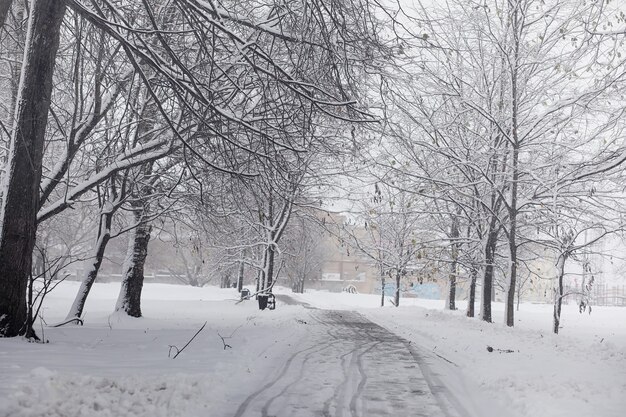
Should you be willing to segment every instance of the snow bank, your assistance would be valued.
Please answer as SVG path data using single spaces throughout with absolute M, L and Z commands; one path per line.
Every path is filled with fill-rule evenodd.
M 471 380 L 475 381 L 490 398 L 508 407 L 521 416 L 569 416 L 596 416 L 600 417 L 623 416 L 626 404 L 626 357 L 624 350 L 609 342 L 595 339 L 584 341 L 580 338 L 526 329 L 511 329 L 499 324 L 490 324 L 466 318 L 460 315 L 414 307 L 391 311 L 369 311 L 368 316 L 396 333 L 451 362 Z
M 129 417 L 144 415 L 171 417 L 206 414 L 209 405 L 201 399 L 206 398 L 204 392 L 210 389 L 205 379 L 196 377 L 183 375 L 163 376 L 159 378 L 125 377 L 110 378 L 75 375 L 37 375 L 33 372 L 32 377 L 43 379 L 29 386 L 25 386 L 15 395 L 5 411 L 5 416 L 68 416 Z
M 294 344 L 306 337 L 306 327 L 297 322 L 308 320 L 308 312 L 301 306 L 279 306 L 274 312 L 259 311 L 254 300 L 236 304 L 237 293 L 235 289 L 197 288 L 157 284 L 144 285 L 143 318 L 136 319 L 117 314 L 112 314 L 120 284 L 95 284 L 85 310 L 85 326 L 66 326 L 59 328 L 44 328 L 43 336 L 50 342 L 46 344 L 27 343 L 19 339 L 0 339 L 0 417 L 64 417 L 207 416 L 226 417 L 233 403 L 238 404 L 244 396 L 253 391 L 275 371 L 274 364 L 281 363 Z M 49 295 L 44 310 L 44 318 L 50 323 L 63 318 L 80 284 L 67 281 Z M 206 320 L 207 326 L 176 359 L 168 358 L 170 346 L 183 347 Z

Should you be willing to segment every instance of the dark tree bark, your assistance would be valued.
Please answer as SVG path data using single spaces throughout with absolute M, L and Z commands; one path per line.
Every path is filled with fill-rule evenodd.
M 258 270 L 256 276 L 257 274 L 256 280 L 256 284 L 255 299 L 258 299 L 258 293 L 260 292 L 261 288 L 261 282 L 263 278 L 263 272 L 262 270 Z
M 468 302 L 466 314 L 467 317 L 475 317 L 475 296 L 476 284 L 478 269 L 472 267 L 471 272 L 470 278 L 470 282 L 468 294 Z
M 0 0 L 0 26 L 1 28 L 4 24 L 7 16 L 13 2 L 13 0 Z
M 509 239 L 510 261 L 509 286 L 507 290 L 507 297 L 505 311 L 506 325 L 510 327 L 514 327 L 514 311 L 517 273 L 517 245 L 516 236 L 517 232 L 518 196 L 520 142 L 518 135 L 518 112 L 519 108 L 518 89 L 518 63 L 520 43 L 520 36 L 521 24 L 519 14 L 519 4 L 513 4 L 512 22 L 513 36 L 513 55 L 511 79 L 512 110 L 511 119 L 511 128 L 513 141 L 511 166 L 512 171 L 511 198 L 509 208 Z
M 564 290 L 563 281 L 565 273 L 565 264 L 569 254 L 565 253 L 558 258 L 556 269 L 558 274 L 557 281 L 557 287 L 555 290 L 555 297 L 553 313 L 553 332 L 558 335 L 559 332 L 560 320 L 562 308 L 562 302 L 564 294 Z
M 515 298 L 517 275 L 517 245 L 515 236 L 516 230 L 516 219 L 512 218 L 516 216 L 512 212 L 510 223 L 510 234 L 509 239 L 510 257 L 509 286 L 507 290 L 507 296 L 505 308 L 505 313 L 506 325 L 510 327 L 514 327 L 514 320 Z
M 35 1 L 31 10 L 29 30 L 18 95 L 14 129 L 12 133 L 6 178 L 3 191 L 2 209 L 0 215 L 0 336 L 10 337 L 25 334 L 27 314 L 26 288 L 30 273 L 36 232 L 36 216 L 39 205 L 39 187 L 41 179 L 44 138 L 50 104 L 55 58 L 59 44 L 60 28 L 65 10 L 65 1 Z
M 132 317 L 141 317 L 141 296 L 144 279 L 144 266 L 148 251 L 148 245 L 151 235 L 152 225 L 144 219 L 144 210 L 139 209 L 134 211 L 135 220 L 139 225 L 134 229 L 129 237 L 129 243 L 122 276 L 122 285 L 116 307 L 116 311 L 122 311 Z
M 268 262 L 266 275 L 265 282 L 265 288 L 271 288 L 273 283 L 274 278 L 275 256 L 276 250 L 273 244 L 267 248 L 268 254 Z
M 220 281 L 220 288 L 230 288 L 231 284 L 230 277 L 230 275 L 226 273 L 227 274 L 222 275 Z
M 263 277 L 262 288 L 263 290 L 271 288 L 273 279 L 275 247 L 274 248 L 275 236 L 275 231 L 272 231 L 267 234 L 268 245 L 265 249 L 264 265 L 263 270 Z M 273 190 L 270 186 L 268 189 L 266 218 L 269 222 L 268 226 L 271 227 L 276 225 L 274 215 L 274 207 L 275 203 Z
M 262 267 L 257 273 L 256 292 L 257 296 L 255 298 L 259 299 L 258 298 L 258 294 L 261 290 L 265 289 L 265 281 L 266 273 L 265 273 L 267 265 L 267 258 L 268 254 L 266 249 L 263 249 Z
M 381 307 L 384 307 L 385 299 L 385 279 L 384 275 L 381 275 Z
M 394 299 L 394 303 L 395 307 L 398 307 L 399 306 L 400 298 L 400 291 L 401 273 L 399 272 L 397 272 L 395 282 L 396 280 L 396 287 Z
M 244 268 L 244 263 L 242 260 L 239 264 L 237 280 L 237 289 L 240 294 L 243 288 Z
M 492 322 L 491 306 L 493 285 L 494 267 L 498 230 L 494 227 L 490 230 L 485 249 L 485 267 L 482 291 L 481 314 L 481 320 L 488 322 Z
M 492 322 L 491 305 L 492 297 L 492 293 L 493 271 L 494 270 L 493 263 L 487 259 L 488 264 L 486 265 L 485 270 L 483 283 L 482 290 L 482 301 L 481 320 L 488 322 Z
M 458 270 L 458 259 L 459 245 L 458 240 L 460 236 L 458 217 L 453 216 L 450 232 L 451 248 L 451 262 L 448 283 L 448 293 L 446 299 L 446 310 L 456 310 L 456 286 Z
M 448 289 L 446 309 L 449 310 L 456 310 L 456 301 L 455 303 L 456 297 L 456 261 L 453 261 L 451 267 L 451 271 L 449 276 Z
M 131 232 L 122 272 L 122 281 L 115 311 L 123 312 L 132 317 L 141 317 L 141 297 L 144 279 L 145 262 L 148 254 L 148 246 L 151 236 L 152 226 L 148 218 L 150 211 L 150 197 L 153 193 L 153 180 L 154 160 L 140 166 L 141 180 L 136 182 L 137 189 L 131 194 L 134 222 L 136 226 Z M 141 112 L 133 146 L 135 147 L 152 139 L 158 114 L 158 105 L 150 95 L 146 86 L 144 101 L 144 106 Z

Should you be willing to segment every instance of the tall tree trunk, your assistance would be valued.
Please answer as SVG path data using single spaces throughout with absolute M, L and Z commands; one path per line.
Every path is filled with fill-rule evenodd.
M 237 289 L 240 294 L 241 292 L 243 287 L 244 271 L 244 264 L 243 260 L 239 262 L 238 274 L 237 279 Z M 243 258 L 243 253 L 242 256 Z
M 456 301 L 455 303 L 456 295 L 456 280 L 457 276 L 456 274 L 457 264 L 454 260 L 451 265 L 451 271 L 449 275 L 448 284 L 448 289 L 446 299 L 446 303 L 445 310 L 456 310 Z
M 491 309 L 493 285 L 494 267 L 498 231 L 496 229 L 494 224 L 489 233 L 485 249 L 485 266 L 482 289 L 481 310 L 481 320 L 488 322 L 492 322 L 492 316 Z
M 475 313 L 475 297 L 476 283 L 478 272 L 477 268 L 472 267 L 470 273 L 470 283 L 468 293 L 468 301 L 466 313 L 466 317 L 474 317 Z
M 112 204 L 101 212 L 99 228 L 98 232 L 92 253 L 92 262 L 82 282 L 78 292 L 67 316 L 66 319 L 79 318 L 82 316 L 85 303 L 92 287 L 97 278 L 104 256 L 107 245 L 110 239 L 112 221 L 115 210 Z
M 554 296 L 553 323 L 553 332 L 557 335 L 559 332 L 560 320 L 562 307 L 562 303 L 564 292 L 563 282 L 564 276 L 565 263 L 567 259 L 568 255 L 565 253 L 558 258 L 556 267 L 557 273 L 557 286 L 554 291 Z
M 399 270 L 396 274 L 396 280 L 395 278 L 396 284 L 396 288 L 395 290 L 394 303 L 397 308 L 399 306 L 400 298 L 400 288 L 401 274 Z
M 517 230 L 517 193 L 519 174 L 517 165 L 518 161 L 519 150 L 516 145 L 513 150 L 513 173 L 511 197 L 511 202 L 509 210 L 509 234 L 508 238 L 510 259 L 509 279 L 507 291 L 507 296 L 505 306 L 505 321 L 507 326 L 512 327 L 514 326 L 515 297 L 516 289 L 518 263 L 517 256 L 517 242 L 516 238 Z
M 511 92 L 512 98 L 511 121 L 511 129 L 513 141 L 512 150 L 512 163 L 511 198 L 509 206 L 509 244 L 510 260 L 509 283 L 507 291 L 507 298 L 505 306 L 505 317 L 506 325 L 510 327 L 514 327 L 514 311 L 517 273 L 517 244 L 516 240 L 517 228 L 517 215 L 518 210 L 517 206 L 519 173 L 519 160 L 520 144 L 518 134 L 518 109 L 519 105 L 518 94 L 518 63 L 520 43 L 520 26 L 519 11 L 520 3 L 511 3 L 510 1 L 509 6 L 514 8 L 511 14 L 512 18 L 513 38 L 513 58 L 511 62 L 512 67 L 511 72 Z
M 516 240 L 513 234 L 516 220 L 511 220 L 510 229 L 511 234 L 509 237 L 510 263 L 509 278 L 509 282 L 507 290 L 507 297 L 505 305 L 505 313 L 506 325 L 510 327 L 514 326 L 515 295 L 516 291 L 517 269 L 517 247 Z
M 268 257 L 268 253 L 266 249 L 263 249 L 262 268 L 258 271 L 257 276 L 257 294 L 261 291 L 265 289 L 266 276 Z
M 0 336 L 10 337 L 24 334 L 27 315 L 26 288 L 31 270 L 32 256 L 36 232 L 36 216 L 39 203 L 39 187 L 41 179 L 44 138 L 50 104 L 55 58 L 59 44 L 60 28 L 65 10 L 65 1 L 32 1 L 31 9 L 16 109 L 8 159 L 8 167 L 2 188 L 2 205 L 0 211 Z
M 6 20 L 9 11 L 13 2 L 13 0 L 0 0 L 0 28 L 3 26 Z
M 135 220 L 139 225 L 134 229 L 129 237 L 129 243 L 123 268 L 121 288 L 115 310 L 124 312 L 130 316 L 135 317 L 141 317 L 141 296 L 144 278 L 144 266 L 148 251 L 148 246 L 152 225 L 145 220 L 145 214 L 144 210 L 139 209 L 134 211 L 134 216 Z
M 266 271 L 265 284 L 265 289 L 271 288 L 273 283 L 274 278 L 275 260 L 275 256 L 276 250 L 273 243 L 267 247 L 268 255 L 268 262 Z
M 448 282 L 448 290 L 445 309 L 448 310 L 456 310 L 456 286 L 458 271 L 458 247 L 459 243 L 458 240 L 460 236 L 459 225 L 459 221 L 457 216 L 453 216 L 450 232 L 451 250 L 451 259 L 450 272 Z
M 258 299 L 258 295 L 261 289 L 261 282 L 263 273 L 262 270 L 258 270 L 256 276 L 256 286 L 255 299 Z
M 153 173 L 154 161 L 143 164 L 140 169 L 141 176 L 144 182 L 132 195 L 133 200 L 132 204 L 134 221 L 137 226 L 133 229 L 130 236 L 122 272 L 122 281 L 120 291 L 116 305 L 115 311 L 122 311 L 132 317 L 141 317 L 141 296 L 144 279 L 144 267 L 148 252 L 148 246 L 151 236 L 152 227 L 147 218 L 150 211 L 149 199 L 153 192 L 151 181 Z M 158 116 L 158 108 L 154 100 L 149 93 L 146 86 L 144 92 L 143 105 L 140 109 L 139 120 L 133 143 L 133 147 L 139 146 L 153 138 L 153 134 Z

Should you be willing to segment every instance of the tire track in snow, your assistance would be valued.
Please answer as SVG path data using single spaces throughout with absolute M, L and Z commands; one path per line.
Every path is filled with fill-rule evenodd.
M 330 410 L 330 406 L 334 401 L 336 413 L 334 417 L 342 417 L 343 413 L 342 407 L 339 405 L 345 403 L 346 393 L 348 385 L 351 375 L 351 371 L 356 360 L 356 352 L 358 347 L 355 348 L 340 356 L 342 373 L 343 373 L 343 379 L 338 388 L 329 399 L 324 402 L 322 414 L 326 417 L 331 417 Z M 351 355 L 351 360 L 350 362 L 346 367 L 347 357 Z
M 333 347 L 334 342 L 327 342 L 326 345 L 317 350 L 307 352 L 304 357 L 300 363 L 300 368 L 297 376 L 295 380 L 290 383 L 286 383 L 282 390 L 275 395 L 268 399 L 263 406 L 261 410 L 262 417 L 269 417 L 268 411 L 272 404 L 275 400 L 281 397 L 286 393 L 288 389 L 296 385 L 303 380 L 305 373 L 304 373 L 306 365 L 313 356 L 313 355 L 321 352 L 329 348 Z
M 272 387 L 281 380 L 288 371 L 295 358 L 301 354 L 317 347 L 318 346 L 313 346 L 303 349 L 294 353 L 288 358 L 283 367 L 277 376 L 271 381 L 267 383 L 259 389 L 248 396 L 238 408 L 233 417 L 241 417 L 246 411 L 251 402 L 258 396 Z
M 309 314 L 311 327 L 310 336 L 305 343 L 314 343 L 314 345 L 294 353 L 283 363 L 277 376 L 247 397 L 237 410 L 235 417 L 251 414 L 264 417 L 312 416 L 333 417 L 377 417 L 397 415 L 427 415 L 433 417 L 468 417 L 458 402 L 448 396 L 449 392 L 420 356 L 406 340 L 367 319 L 359 313 L 347 311 L 311 310 Z M 319 396 L 315 402 L 315 392 Z
M 365 385 L 367 381 L 367 374 L 364 369 L 363 363 L 363 359 L 364 355 L 368 353 L 379 345 L 382 342 L 376 342 L 370 347 L 366 349 L 357 356 L 356 369 L 360 376 L 360 380 L 355 391 L 352 396 L 349 406 L 352 417 L 357 417 L 357 400 L 362 397 L 363 392 Z

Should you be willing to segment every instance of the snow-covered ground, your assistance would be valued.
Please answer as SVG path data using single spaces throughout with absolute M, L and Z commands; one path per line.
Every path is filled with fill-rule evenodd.
M 626 415 L 626 308 L 614 307 L 594 307 L 591 314 L 580 314 L 576 305 L 564 305 L 561 334 L 551 334 L 551 305 L 522 304 L 516 315 L 516 327 L 512 329 L 503 325 L 504 305 L 496 302 L 492 308 L 495 323 L 490 324 L 464 317 L 465 303 L 459 303 L 459 311 L 442 311 L 443 301 L 409 298 L 401 300 L 401 307 L 379 308 L 381 296 L 309 292 L 295 297 L 319 308 L 356 309 L 384 327 L 453 363 L 447 375 L 449 384 L 454 385 L 454 370 L 462 372 L 468 381 L 473 381 L 490 400 L 511 411 L 511 416 L 556 417 L 576 417 L 580 416 L 615 417 Z M 487 350 L 488 345 L 494 348 L 493 353 Z
M 236 304 L 236 290 L 149 284 L 144 286 L 143 319 L 131 319 L 111 314 L 120 284 L 95 284 L 86 307 L 86 326 L 45 327 L 39 333 L 49 340 L 48 344 L 27 343 L 19 339 L 0 339 L 0 417 L 45 416 L 226 416 L 231 408 L 277 372 L 276 366 L 311 332 L 311 326 L 305 324 L 311 311 L 301 306 L 280 305 L 275 311 L 258 311 L 253 301 Z M 309 292 L 295 297 L 318 308 L 356 310 L 432 354 L 440 361 L 432 367 L 455 393 L 476 393 L 463 401 L 493 402 L 495 408 L 508 411 L 504 415 L 528 417 L 577 416 L 618 417 L 626 414 L 626 309 L 596 307 L 591 315 L 580 315 L 573 305 L 564 310 L 562 335 L 555 336 L 550 333 L 550 306 L 523 304 L 517 316 L 517 327 L 512 329 L 465 318 L 461 311 L 443 312 L 441 301 L 403 299 L 401 308 L 378 308 L 380 296 Z M 43 315 L 49 324 L 63 319 L 78 288 L 77 282 L 62 283 L 47 299 Z M 206 320 L 207 326 L 176 359 L 167 358 L 172 344 L 181 349 Z M 503 306 L 495 304 L 494 317 L 501 320 Z M 513 353 L 499 353 L 509 348 Z M 487 345 L 496 349 L 488 353 Z
M 142 308 L 145 318 L 135 319 L 111 315 L 119 289 L 119 283 L 95 284 L 87 303 L 84 326 L 67 326 L 60 328 L 46 328 L 39 332 L 49 343 L 27 343 L 19 339 L 0 339 L 0 417 L 52 417 L 221 416 L 226 404 L 240 401 L 243 395 L 257 387 L 273 372 L 272 365 L 290 351 L 292 344 L 306 335 L 306 329 L 296 321 L 307 315 L 301 306 L 284 306 L 272 312 L 260 312 L 252 301 L 235 304 L 237 290 L 153 284 L 145 284 Z M 65 282 L 48 296 L 43 314 L 48 324 L 63 320 L 79 287 L 77 282 Z M 170 344 L 181 349 L 206 320 L 208 325 L 176 359 L 168 358 Z M 230 347 L 225 348 L 220 335 Z

